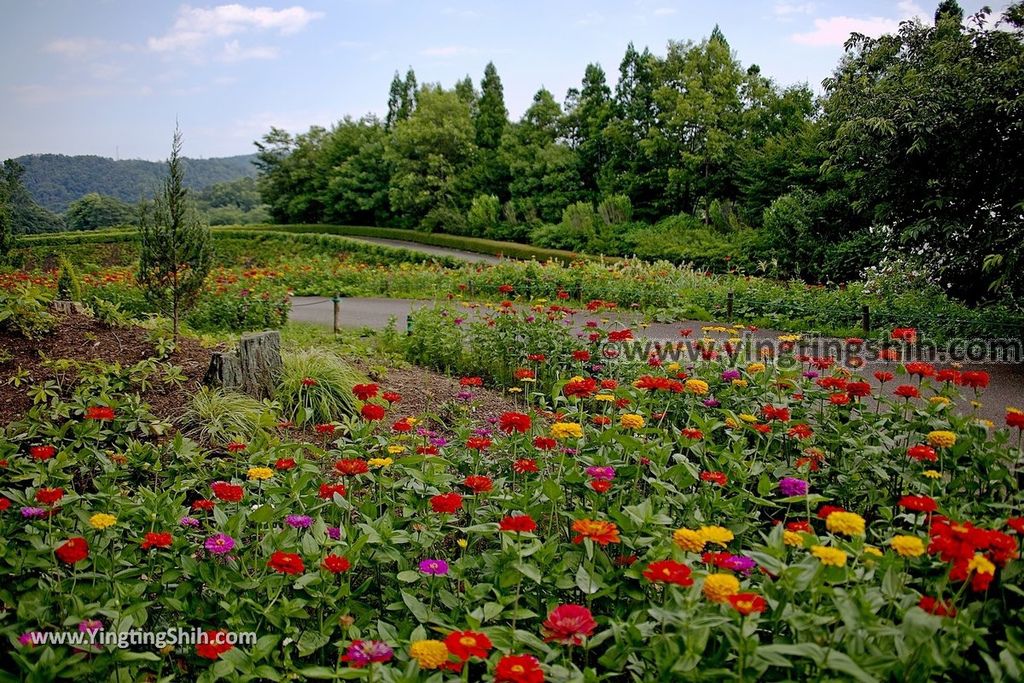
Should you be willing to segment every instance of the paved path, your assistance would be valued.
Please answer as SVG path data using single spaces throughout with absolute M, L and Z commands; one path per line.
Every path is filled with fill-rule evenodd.
M 447 257 L 474 263 L 499 263 L 500 259 L 496 256 L 419 243 L 385 238 L 354 236 L 346 236 L 347 239 L 401 248 L 432 255 Z
M 342 327 L 354 328 L 365 327 L 382 330 L 393 316 L 398 330 L 404 330 L 409 312 L 434 303 L 427 300 L 368 298 L 343 298 L 339 307 L 339 322 Z M 969 369 L 979 369 L 989 372 L 991 379 L 990 386 L 983 394 L 981 415 L 992 420 L 999 426 L 1004 425 L 1005 406 L 1024 407 L 1024 367 L 1004 364 L 971 365 Z M 294 297 L 290 320 L 331 326 L 333 322 L 333 305 L 328 297 Z M 679 321 L 674 323 L 652 323 L 644 329 L 634 328 L 635 335 L 659 340 L 674 341 L 683 340 L 679 330 L 693 329 L 691 339 L 700 338 L 701 328 L 714 323 L 695 321 Z M 575 314 L 572 325 L 582 331 L 586 321 L 597 318 L 619 320 L 625 325 L 634 325 L 638 316 L 624 311 L 611 315 L 591 313 L 585 310 Z M 777 340 L 783 332 L 758 329 L 754 335 L 755 339 Z M 860 371 L 877 387 L 872 373 L 886 364 L 879 362 L 868 365 Z M 903 382 L 898 378 L 886 386 L 888 390 Z M 964 401 L 960 407 L 965 411 L 971 409 Z

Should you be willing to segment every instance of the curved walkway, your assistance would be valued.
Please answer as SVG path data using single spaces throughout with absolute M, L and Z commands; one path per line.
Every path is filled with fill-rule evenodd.
M 501 262 L 499 258 L 492 255 L 466 251 L 414 242 L 384 238 L 345 235 L 346 239 L 395 247 L 432 255 L 447 257 L 474 263 L 487 263 L 492 264 Z
M 409 313 L 423 306 L 433 305 L 431 300 L 372 298 L 343 298 L 339 304 L 339 326 L 347 328 L 369 327 L 375 329 L 383 329 L 393 317 L 397 330 L 405 330 Z M 981 397 L 982 403 L 980 415 L 994 421 L 998 427 L 1003 424 L 1006 406 L 1024 407 L 1024 367 L 1005 364 L 972 365 L 971 369 L 986 370 L 990 375 L 990 384 Z M 289 320 L 329 326 L 333 325 L 333 303 L 327 297 L 294 297 Z M 652 323 L 642 330 L 636 330 L 638 336 L 668 342 L 681 340 L 680 330 L 691 328 L 695 337 L 699 334 L 700 329 L 713 323 L 683 320 L 672 323 Z M 636 324 L 636 315 L 624 312 L 617 314 L 601 314 L 601 318 L 610 318 L 626 325 Z M 586 321 L 598 317 L 584 310 L 575 314 L 573 322 L 577 329 L 583 330 Z M 783 332 L 761 329 L 756 332 L 756 340 L 777 340 Z M 861 371 L 876 388 L 878 384 L 872 375 L 874 370 L 882 367 L 881 363 L 869 364 Z M 887 393 L 902 382 L 898 379 L 887 384 Z M 964 411 L 972 410 L 967 401 L 962 401 L 959 407 Z

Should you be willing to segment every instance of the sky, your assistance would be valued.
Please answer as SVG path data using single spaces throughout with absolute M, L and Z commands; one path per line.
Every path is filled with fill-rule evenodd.
M 344 116 L 386 112 L 389 83 L 395 71 L 414 67 L 419 82 L 439 82 L 449 87 L 468 73 L 478 85 L 486 63 L 493 60 L 501 77 L 510 116 L 520 117 L 541 85 L 562 99 L 567 89 L 578 85 L 588 62 L 601 63 L 613 84 L 628 42 L 663 55 L 668 41 L 702 40 L 718 24 L 743 65 L 755 64 L 782 86 L 805 82 L 817 90 L 836 65 L 851 30 L 874 36 L 895 30 L 902 19 L 930 19 L 937 0 L 491 0 L 305 0 L 191 4 L 158 0 L 0 0 L 0 159 L 34 153 L 92 154 L 118 158 L 165 159 L 176 120 L 182 128 L 186 157 L 215 157 L 254 152 L 253 142 L 274 126 L 300 133 L 312 125 L 328 126 Z M 960 0 L 968 16 L 984 4 L 984 0 Z M 1006 3 L 988 1 L 998 12 Z

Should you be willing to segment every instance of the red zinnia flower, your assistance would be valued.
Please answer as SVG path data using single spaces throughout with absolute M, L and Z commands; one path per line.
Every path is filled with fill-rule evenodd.
M 563 394 L 567 397 L 578 397 L 585 398 L 590 396 L 597 391 L 597 382 L 592 378 L 588 378 L 568 382 L 563 386 Z
M 923 610 L 933 615 L 945 617 L 947 616 L 952 617 L 956 616 L 956 609 L 951 603 L 939 600 L 930 596 L 922 596 L 919 601 L 919 607 Z
M 171 534 L 167 532 L 149 532 L 145 534 L 144 539 L 141 543 L 141 549 L 146 550 L 153 548 L 167 548 L 172 544 L 173 538 Z
M 607 492 L 612 486 L 612 482 L 609 480 L 592 480 L 589 484 L 592 489 L 596 492 L 602 494 Z
M 573 359 L 577 361 L 584 362 L 589 361 L 591 357 L 590 351 L 585 350 L 577 350 L 572 353 Z
M 1015 427 L 1020 430 L 1024 430 L 1024 411 L 1020 411 L 1013 409 L 1007 409 L 1005 419 L 1007 427 Z
M 911 458 L 918 461 L 937 461 L 937 454 L 934 448 L 928 445 L 922 444 L 918 444 L 907 448 L 907 455 Z
M 916 328 L 894 328 L 891 333 L 891 339 L 899 341 L 903 341 L 911 343 L 915 343 L 917 336 Z
M 777 408 L 770 404 L 767 404 L 762 409 L 762 414 L 766 420 L 775 420 L 784 422 L 790 420 L 790 413 L 788 408 L 781 407 Z
M 845 512 L 845 509 L 839 506 L 823 505 L 818 509 L 817 516 L 821 519 L 827 519 L 829 515 L 835 512 Z
M 376 404 L 368 403 L 362 407 L 360 412 L 363 418 L 369 421 L 376 421 L 384 418 L 386 411 L 382 406 Z
M 469 475 L 464 479 L 464 484 L 474 492 L 478 494 L 488 492 L 493 489 L 493 482 L 489 477 L 482 475 Z
M 481 451 L 486 449 L 492 444 L 491 440 L 485 437 L 470 437 L 466 442 L 466 446 L 468 449 Z
M 392 430 L 399 433 L 408 432 L 412 430 L 413 425 L 409 422 L 408 418 L 396 421 L 392 426 Z
M 886 371 L 875 371 L 874 376 L 880 383 L 884 383 L 893 379 L 894 379 L 894 374 L 890 372 Z
M 431 497 L 430 502 L 432 510 L 437 513 L 454 513 L 462 508 L 462 496 L 454 492 L 441 494 Z
M 505 655 L 499 661 L 495 669 L 495 683 L 544 683 L 544 674 L 540 666 L 540 662 L 534 657 L 529 655 Z
M 368 472 L 368 465 L 366 461 L 356 458 L 349 458 L 337 461 L 334 466 L 336 470 L 343 476 L 352 476 Z
M 548 451 L 556 447 L 557 441 L 551 437 L 538 436 L 533 441 L 533 446 L 539 450 Z
M 507 434 L 515 433 L 525 433 L 531 428 L 531 418 L 526 414 L 515 412 L 506 412 L 501 415 L 499 419 L 499 429 Z
M 466 661 L 472 657 L 477 657 L 485 660 L 493 646 L 487 635 L 479 632 L 469 631 L 454 631 L 447 636 L 444 641 L 449 652 L 461 660 Z
M 296 461 L 291 458 L 280 458 L 275 463 L 275 469 L 284 471 L 289 470 L 296 466 Z
M 352 390 L 354 395 L 361 401 L 366 401 L 369 399 L 377 396 L 379 389 L 379 385 L 372 383 L 367 384 L 358 384 L 354 386 Z
M 906 363 L 905 368 L 910 375 L 922 377 L 922 378 L 935 376 L 936 370 L 933 365 L 925 362 L 917 361 L 914 362 Z
M 59 488 L 40 488 L 35 495 L 35 500 L 40 503 L 49 505 L 60 501 L 64 495 L 64 489 L 57 487 Z
M 74 564 L 88 557 L 89 546 L 85 538 L 81 537 L 72 537 L 59 546 L 55 552 L 58 558 L 62 561 L 68 564 Z
M 653 582 L 660 582 L 669 583 L 685 587 L 690 586 L 694 583 L 691 576 L 692 572 L 688 566 L 682 563 L 672 560 L 664 560 L 650 563 L 643 573 L 644 577 Z
M 282 574 L 294 575 L 303 573 L 305 569 L 302 558 L 298 554 L 275 551 L 268 562 L 267 566 Z
M 240 452 L 245 450 L 247 446 L 244 442 L 233 441 L 228 443 L 226 447 L 228 451 L 233 453 Z
M 324 483 L 319 488 L 318 496 L 323 499 L 328 500 L 332 499 L 335 494 L 343 497 L 346 493 L 346 487 L 342 484 L 332 484 Z
M 688 439 L 695 440 L 699 440 L 703 439 L 703 434 L 701 430 L 693 428 L 684 428 L 681 432 L 682 436 Z
M 518 515 L 509 515 L 503 518 L 499 523 L 499 530 L 508 532 L 523 533 L 533 532 L 537 528 L 537 524 L 530 515 L 520 514 Z
M 545 642 L 556 642 L 567 645 L 581 645 L 584 637 L 589 637 L 597 626 L 589 609 L 580 605 L 566 604 L 557 607 L 549 613 L 542 625 L 542 632 L 544 636 Z
M 116 417 L 113 408 L 105 406 L 92 406 L 87 409 L 85 416 L 86 419 L 103 421 L 112 420 Z
M 611 342 L 618 342 L 632 340 L 633 338 L 633 334 L 631 329 L 626 328 L 621 330 L 615 330 L 608 333 L 608 340 Z
M 212 500 L 206 499 L 198 499 L 191 504 L 191 508 L 194 510 L 199 510 L 208 511 L 214 509 L 216 503 Z
M 51 445 L 47 445 L 43 446 L 34 446 L 30 448 L 30 454 L 33 459 L 44 461 L 52 457 L 56 454 L 56 448 Z
M 240 502 L 244 494 L 244 488 L 240 485 L 232 484 L 228 482 L 220 481 L 211 484 L 211 488 L 216 498 L 229 502 Z
M 767 603 L 763 597 L 753 593 L 738 593 L 728 597 L 730 604 L 741 614 L 745 616 L 750 614 L 763 612 L 767 608 Z
M 228 640 L 228 632 L 221 630 L 209 630 L 205 632 L 205 642 L 196 643 L 196 654 L 201 657 L 212 660 L 218 659 L 220 655 L 230 650 L 234 647 Z
M 728 480 L 727 476 L 721 471 L 703 471 L 700 475 L 701 480 L 707 482 L 716 484 L 720 486 L 725 486 Z
M 397 403 L 401 401 L 401 395 L 395 392 L 385 391 L 382 395 L 383 400 L 389 403 Z
M 927 496 L 918 496 L 908 495 L 902 497 L 898 503 L 899 506 L 911 511 L 920 512 L 934 512 L 937 508 L 937 504 L 935 500 Z
M 337 425 L 330 423 L 323 423 L 315 425 L 314 429 L 317 434 L 332 434 L 337 430 Z
M 516 460 L 513 464 L 513 471 L 519 474 L 534 473 L 539 471 L 539 470 L 536 460 L 524 458 Z
M 858 381 L 847 383 L 846 390 L 849 396 L 856 398 L 861 398 L 869 396 L 871 393 L 871 388 L 870 383 Z
M 416 447 L 416 453 L 420 455 L 436 455 L 440 452 L 437 447 L 438 446 L 430 445 Z
M 894 395 L 899 397 L 908 399 L 912 398 L 916 398 L 920 396 L 920 393 L 917 387 L 913 385 L 898 385 L 894 391 Z
M 351 565 L 349 560 L 345 557 L 334 554 L 329 554 L 324 559 L 321 566 L 334 574 L 342 573 L 350 569 Z

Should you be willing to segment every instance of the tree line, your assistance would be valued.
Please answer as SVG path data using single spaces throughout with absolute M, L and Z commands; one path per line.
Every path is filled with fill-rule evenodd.
M 1024 294 L 1019 270 L 1022 248 L 1021 170 L 1024 166 L 1022 2 L 995 18 L 986 9 L 968 18 L 954 0 L 943 0 L 930 23 L 904 22 L 897 32 L 876 39 L 854 34 L 819 98 L 805 85 L 782 87 L 754 66 L 743 67 L 718 28 L 702 41 L 669 42 L 664 56 L 628 44 L 613 87 L 601 64 L 588 64 L 580 83 L 561 99 L 542 87 L 518 122 L 509 119 L 498 70 L 488 63 L 478 87 L 469 76 L 450 87 L 418 83 L 413 69 L 392 79 L 386 116 L 345 117 L 330 128 L 315 126 L 297 136 L 274 127 L 257 142 L 260 192 L 274 221 L 397 226 L 603 253 L 630 253 L 821 282 L 850 280 L 889 254 L 930 269 L 944 288 L 972 301 Z

